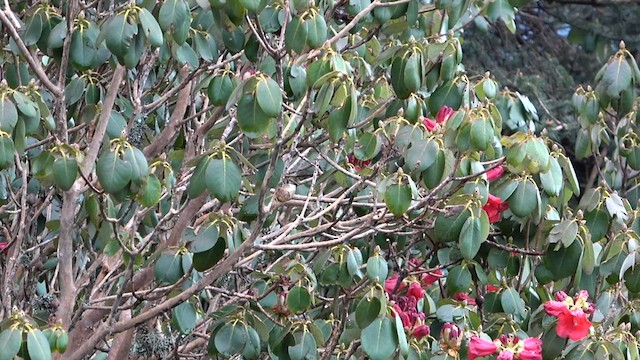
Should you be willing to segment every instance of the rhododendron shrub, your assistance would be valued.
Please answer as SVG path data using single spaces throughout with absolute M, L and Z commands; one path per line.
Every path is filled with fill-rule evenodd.
M 640 324 L 640 217 L 637 207 L 640 196 L 640 69 L 624 43 L 612 50 L 599 73 L 572 94 L 553 94 L 571 104 L 575 114 L 563 114 L 563 127 L 545 129 L 548 111 L 532 87 L 498 83 L 488 68 L 477 74 L 466 70 L 462 45 L 469 26 L 521 29 L 519 12 L 528 1 L 370 1 L 180 0 L 142 1 L 17 0 L 1 2 L 0 39 L 3 45 L 0 108 L 0 359 L 373 359 L 628 359 L 638 359 L 638 332 Z M 575 149 L 559 141 L 558 128 L 576 129 Z

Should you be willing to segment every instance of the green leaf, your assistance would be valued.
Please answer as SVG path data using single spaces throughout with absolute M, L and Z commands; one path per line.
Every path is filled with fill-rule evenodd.
M 377 135 L 367 132 L 363 132 L 365 133 L 360 134 L 354 147 L 354 154 L 357 159 L 362 160 L 368 160 L 372 159 L 377 156 L 381 149 L 382 143 Z
M 446 280 L 447 287 L 450 293 L 455 293 L 462 292 L 467 293 L 472 283 L 471 274 L 467 266 L 457 265 L 450 270 L 447 276 L 447 282 Z
M 289 310 L 293 313 L 301 313 L 307 310 L 311 305 L 311 296 L 309 292 L 306 288 L 300 286 L 296 286 L 291 289 L 287 295 L 287 306 Z
M 403 73 L 404 86 L 409 92 L 414 93 L 418 91 L 421 85 L 422 79 L 422 75 L 421 67 L 422 67 L 420 54 L 416 53 L 412 53 L 405 61 L 404 74 Z
M 226 323 L 215 335 L 215 347 L 223 355 L 231 356 L 242 351 L 244 348 L 248 339 L 247 326 L 240 322 Z
M 52 357 L 51 351 L 48 340 L 41 330 L 37 329 L 33 329 L 27 333 L 27 347 L 29 356 L 31 360 L 50 360 Z
M 55 184 L 59 187 L 64 191 L 69 190 L 72 186 L 76 179 L 78 174 L 78 166 L 77 161 L 73 158 L 63 157 L 55 160 L 53 164 L 53 176 Z
M 459 241 L 461 230 L 466 221 L 470 216 L 470 212 L 466 210 L 463 210 L 459 213 L 448 216 L 444 214 L 439 214 L 436 219 L 434 227 L 434 231 L 437 241 L 444 243 L 456 241 Z
M 525 303 L 516 289 L 512 288 L 509 288 L 501 292 L 501 299 L 500 299 L 502 307 L 505 313 L 517 316 L 523 318 L 526 314 Z
M 437 142 L 433 140 L 425 140 L 421 139 L 418 141 L 414 141 L 407 150 L 405 156 L 406 166 L 412 171 L 422 172 L 431 166 L 435 161 L 439 148 Z
M 388 275 L 388 264 L 386 260 L 381 256 L 377 255 L 369 257 L 367 264 L 367 275 L 370 280 L 377 283 L 381 283 L 385 281 Z
M 247 335 L 248 335 L 246 344 L 242 352 L 244 358 L 251 360 L 258 359 L 261 351 L 261 342 L 260 337 L 258 333 L 255 329 L 251 327 L 247 327 Z
M 355 315 L 356 322 L 359 328 L 363 329 L 367 327 L 377 318 L 380 313 L 382 305 L 380 301 L 377 297 L 370 297 L 372 298 L 363 297 L 356 306 Z
M 387 318 L 377 318 L 368 326 L 362 330 L 361 339 L 362 348 L 371 360 L 386 360 L 391 359 L 392 354 L 394 353 L 398 344 L 397 334 L 396 333 L 392 321 Z
M 270 117 L 264 113 L 257 100 L 257 99 L 250 94 L 244 94 L 240 100 L 237 107 L 237 114 L 238 124 L 241 130 L 247 133 L 254 134 L 260 134 L 266 130 L 269 126 L 270 121 Z
M 322 46 L 327 39 L 328 29 L 324 16 L 320 13 L 316 13 L 315 15 L 307 19 L 304 23 L 306 29 L 307 39 L 307 45 L 311 48 L 318 48 Z
M 270 117 L 277 117 L 281 112 L 281 108 L 283 100 L 282 96 L 282 92 L 278 84 L 272 78 L 267 78 L 258 82 L 256 89 L 256 98 L 260 107 L 265 114 Z
M 0 100 L 0 130 L 8 133 L 12 133 L 15 126 L 16 126 L 18 119 L 18 112 L 16 107 L 14 103 L 7 97 L 2 97 Z
M 123 160 L 131 164 L 131 171 L 132 169 L 130 180 L 138 183 L 142 182 L 149 173 L 149 166 L 146 158 L 143 152 L 139 149 L 132 146 L 127 148 L 123 155 Z
M 107 193 L 116 193 L 125 188 L 130 181 L 133 173 L 132 165 L 128 162 L 122 159 L 114 152 L 109 151 L 103 154 L 98 160 L 96 167 L 96 173 L 102 187 Z
M 181 262 L 181 256 L 178 254 L 162 254 L 156 261 L 154 268 L 155 279 L 158 284 L 174 284 L 181 279 L 182 276 L 184 275 Z
M 338 109 L 337 109 L 330 113 L 329 117 L 328 128 L 329 135 L 332 141 L 335 143 L 339 142 L 344 134 L 347 128 L 349 117 L 349 113 L 345 112 L 346 106 L 344 106 Z
M 226 242 L 222 238 L 218 238 L 218 240 L 212 248 L 207 251 L 202 252 L 194 253 L 193 258 L 193 266 L 196 271 L 203 272 L 211 268 L 217 264 L 224 256 L 225 251 L 226 247 Z
M 13 163 L 15 154 L 15 148 L 13 140 L 9 137 L 0 134 L 0 169 L 4 169 Z
M 173 35 L 173 39 L 178 45 L 182 45 L 185 41 L 187 36 L 182 29 L 183 26 L 189 27 L 191 20 L 188 5 L 182 0 L 165 0 L 164 4 L 160 7 L 158 18 L 159 20 L 159 25 L 162 30 Z
M 22 343 L 22 332 L 20 329 L 13 327 L 9 327 L 0 333 L 0 349 L 3 349 L 0 353 L 0 360 L 11 360 L 17 355 L 20 350 Z
M 387 207 L 391 213 L 398 217 L 402 216 L 406 212 L 410 206 L 412 198 L 411 188 L 405 184 L 396 184 L 389 185 L 386 189 L 384 195 L 384 201 Z
M 621 92 L 631 86 L 632 80 L 632 73 L 631 68 L 626 60 L 622 57 L 614 57 L 613 61 L 606 65 L 602 81 L 607 87 L 607 95 L 613 98 L 619 98 Z
M 302 53 L 306 45 L 308 36 L 306 32 L 307 30 L 304 24 L 300 17 L 294 17 L 287 24 L 285 31 L 285 44 L 288 49 L 293 51 L 297 53 Z
M 217 44 L 214 37 L 207 33 L 199 33 L 194 34 L 195 48 L 198 54 L 203 60 L 208 61 L 215 61 L 218 57 L 218 49 Z
M 20 37 L 26 46 L 30 46 L 36 44 L 39 40 L 42 35 L 43 29 L 43 16 L 41 12 L 37 12 L 32 14 L 25 22 L 25 27 L 23 32 Z
M 209 250 L 215 246 L 218 241 L 224 241 L 224 239 L 218 237 L 220 236 L 219 232 L 218 225 L 212 224 L 205 228 L 200 230 L 193 241 L 190 242 L 190 248 L 191 252 L 196 253 L 204 252 Z
M 400 354 L 403 356 L 407 356 L 409 351 L 409 346 L 404 328 L 403 323 L 398 313 L 396 311 L 395 316 L 395 328 L 398 341 L 400 350 Z
M 582 249 L 579 241 L 574 241 L 568 248 L 562 247 L 557 250 L 550 250 L 543 259 L 545 266 L 554 276 L 556 281 L 558 280 L 575 274 L 582 253 Z
M 172 315 L 174 322 L 179 330 L 183 334 L 188 334 L 192 332 L 195 327 L 198 318 L 195 307 L 191 302 L 185 301 L 180 304 L 173 309 L 172 310 Z
M 481 244 L 485 241 L 488 236 L 489 232 L 488 219 L 486 220 L 487 226 L 483 226 L 483 222 L 481 217 L 469 217 L 465 222 L 460 232 L 459 245 L 459 249 L 465 259 L 473 259 L 479 251 Z M 486 212 L 482 214 L 486 216 Z
M 288 353 L 292 360 L 317 359 L 317 344 L 312 333 L 308 331 L 301 331 L 293 335 L 296 340 L 296 345 L 288 347 Z
M 478 118 L 471 123 L 470 132 L 470 139 L 475 149 L 483 151 L 487 149 L 493 140 L 494 136 L 494 130 L 490 120 L 483 118 Z
M 454 110 L 459 109 L 462 103 L 462 94 L 461 90 L 457 87 L 455 83 L 451 82 L 447 82 L 438 87 L 429 98 L 428 103 L 428 107 L 432 112 L 436 112 L 443 106 L 448 106 L 454 109 Z
M 147 176 L 146 175 L 143 186 L 140 191 L 137 198 L 141 205 L 149 208 L 157 205 L 162 195 L 162 185 L 160 181 L 155 174 L 151 174 Z
M 150 45 L 157 47 L 162 46 L 164 42 L 162 30 L 160 26 L 156 20 L 150 12 L 146 8 L 142 7 L 138 12 L 139 21 L 145 36 Z
M 213 78 L 210 82 L 207 90 L 208 96 L 212 104 L 216 106 L 221 106 L 225 105 L 230 98 L 230 96 L 234 90 L 235 85 L 232 79 L 229 75 L 221 75 Z
M 540 178 L 543 189 L 549 196 L 558 196 L 563 188 L 563 178 L 562 169 L 557 159 L 553 157 L 550 158 L 551 165 L 548 171 L 540 174 Z
M 239 193 L 242 181 L 242 175 L 240 170 L 237 166 L 231 159 L 225 157 L 222 159 L 212 159 L 207 166 L 206 173 L 206 184 L 208 189 L 214 197 L 223 203 L 228 202 L 236 198 Z
M 138 26 L 129 22 L 127 18 L 124 14 L 119 14 L 105 22 L 101 32 L 104 34 L 105 44 L 109 50 L 117 57 L 120 59 L 126 55 L 132 43 L 133 38 L 138 32 Z
M 518 182 L 517 188 L 509 198 L 508 201 L 509 207 L 513 214 L 520 217 L 528 217 L 538 206 L 537 200 L 538 192 L 537 186 L 529 179 Z

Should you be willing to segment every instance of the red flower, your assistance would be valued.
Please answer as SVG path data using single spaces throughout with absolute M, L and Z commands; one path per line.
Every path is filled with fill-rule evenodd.
M 429 326 L 423 324 L 415 327 L 413 331 L 413 336 L 418 339 L 420 339 L 430 334 L 430 330 Z
M 486 292 L 496 292 L 500 290 L 500 288 L 492 285 L 486 285 Z
M 408 314 L 403 311 L 397 304 L 394 304 L 391 313 L 395 318 L 396 314 L 399 316 L 402 322 L 404 327 L 409 327 L 413 324 L 411 324 L 411 320 Z
M 0 252 L 1 252 L 6 255 L 8 252 L 8 250 L 9 242 L 0 242 Z
M 468 351 L 468 359 L 473 360 L 477 358 L 494 354 L 498 349 L 497 345 L 493 342 L 486 340 L 482 339 L 475 335 L 473 335 L 470 341 Z
M 566 303 L 562 301 L 548 301 L 544 303 L 544 308 L 546 313 L 551 316 L 558 316 L 562 313 L 568 309 Z
M 447 121 L 455 112 L 453 109 L 447 106 L 442 106 L 444 107 L 441 107 L 436 115 L 436 121 L 439 125 Z
M 564 338 L 568 338 L 575 341 L 581 340 L 587 336 L 591 327 L 591 322 L 587 319 L 587 315 L 581 310 L 570 311 L 567 309 L 558 315 L 558 323 L 556 329 L 557 335 Z
M 504 171 L 504 166 L 500 165 L 496 167 L 486 171 L 487 178 L 490 182 L 498 179 L 503 175 Z
M 409 287 L 407 293 L 408 296 L 413 297 L 417 300 L 419 300 L 423 298 L 424 294 L 424 292 L 421 286 L 418 282 L 414 282 L 409 285 Z
M 438 270 L 428 272 L 422 275 L 422 279 L 421 280 L 423 285 L 425 286 L 429 286 L 438 281 L 442 276 L 442 270 L 440 269 L 436 269 Z
M 457 293 L 454 295 L 454 299 L 458 301 L 465 301 L 469 304 L 472 305 L 476 305 L 476 300 L 472 298 L 468 295 L 465 293 Z
M 432 131 L 438 127 L 439 127 L 438 123 L 431 119 L 424 117 L 422 117 L 422 121 L 423 125 L 427 128 L 428 131 Z
M 395 274 L 389 278 L 385 280 L 385 291 L 389 294 L 393 294 L 397 283 L 399 278 L 399 274 Z M 398 287 L 397 291 L 401 291 L 405 286 L 404 282 L 400 282 L 400 284 Z
M 487 213 L 490 223 L 494 223 L 500 221 L 502 212 L 508 209 L 508 204 L 502 201 L 499 197 L 490 194 L 487 203 L 483 206 L 483 210 Z

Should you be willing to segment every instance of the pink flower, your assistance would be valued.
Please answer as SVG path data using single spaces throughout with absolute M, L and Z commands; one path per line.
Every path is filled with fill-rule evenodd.
M 534 351 L 528 350 L 525 349 L 518 354 L 520 360 L 543 360 L 541 351 L 543 350 L 538 351 Z
M 415 327 L 413 331 L 413 336 L 418 339 L 420 339 L 430 334 L 430 330 L 429 326 L 423 324 Z
M 587 336 L 592 324 L 587 318 L 587 315 L 582 310 L 570 311 L 568 309 L 558 315 L 558 323 L 556 329 L 557 335 L 564 338 L 568 338 L 575 341 L 581 340 Z
M 429 286 L 438 281 L 442 276 L 442 270 L 440 269 L 436 269 L 438 270 L 428 272 L 422 275 L 422 279 L 421 280 L 423 285 L 425 286 Z
M 348 163 L 352 165 L 356 171 L 359 171 L 370 166 L 372 162 L 371 160 L 360 160 L 355 157 L 355 154 L 351 153 L 347 155 L 347 159 Z
M 483 206 L 483 210 L 487 213 L 490 223 L 494 223 L 500 221 L 502 212 L 508 209 L 508 204 L 502 201 L 499 197 L 490 194 L 487 203 Z
M 422 288 L 418 282 L 414 282 L 409 285 L 409 287 L 407 293 L 408 296 L 411 296 L 418 300 L 422 299 L 424 295 L 424 292 Z
M 389 278 L 385 280 L 385 291 L 389 294 L 393 294 L 395 289 L 396 289 L 396 285 L 399 279 L 399 274 L 395 274 Z M 400 282 L 399 287 L 398 285 L 397 291 L 401 291 L 405 286 L 404 282 Z
M 546 313 L 551 316 L 557 316 L 568 309 L 566 303 L 562 301 L 548 301 L 544 303 L 544 308 Z
M 490 182 L 498 179 L 503 175 L 504 171 L 504 166 L 500 165 L 496 167 L 486 171 L 487 178 Z
M 0 252 L 1 252 L 6 255 L 8 252 L 8 250 L 9 242 L 0 242 Z
M 436 122 L 439 124 L 445 123 L 455 112 L 453 109 L 447 106 L 442 106 L 444 107 L 441 107 L 436 115 Z
M 423 125 L 428 129 L 426 130 L 430 131 L 430 132 L 439 127 L 438 123 L 431 119 L 424 117 L 422 117 L 422 121 Z
M 479 338 L 477 335 L 473 335 L 470 341 L 468 351 L 468 359 L 473 360 L 477 358 L 494 354 L 498 349 L 497 345 L 493 342 Z
M 524 346 L 524 350 L 533 351 L 542 351 L 542 340 L 534 337 L 535 338 L 528 338 L 524 340 L 523 339 Z
M 502 350 L 497 357 L 497 360 L 513 360 L 514 358 L 514 354 L 509 350 Z

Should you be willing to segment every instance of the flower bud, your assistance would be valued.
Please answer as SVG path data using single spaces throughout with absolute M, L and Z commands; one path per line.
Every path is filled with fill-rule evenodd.
M 441 347 L 445 349 L 452 349 L 457 350 L 460 348 L 462 340 L 462 330 L 458 324 L 452 323 L 445 323 L 441 330 Z
M 429 335 L 430 334 L 430 330 L 429 326 L 423 324 L 415 327 L 413 331 L 413 336 L 418 339 L 420 339 Z

